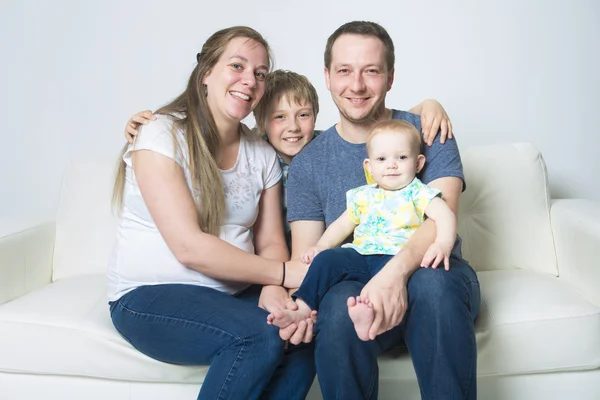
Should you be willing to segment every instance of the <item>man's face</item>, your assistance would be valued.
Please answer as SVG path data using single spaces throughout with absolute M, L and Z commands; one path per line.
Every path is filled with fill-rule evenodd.
M 343 34 L 335 41 L 332 47 L 330 67 L 325 68 L 326 83 L 334 101 L 340 112 L 341 118 L 355 124 L 371 124 L 379 119 L 385 110 L 385 95 L 390 90 L 393 80 L 393 71 L 388 71 L 385 59 L 386 51 L 383 43 L 376 37 L 351 34 Z

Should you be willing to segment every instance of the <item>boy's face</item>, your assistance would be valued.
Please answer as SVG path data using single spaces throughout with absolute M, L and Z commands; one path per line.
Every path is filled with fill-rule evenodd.
M 423 166 L 425 159 L 423 155 L 417 154 L 413 154 L 411 136 L 410 132 L 401 132 L 386 131 L 378 133 L 371 138 L 369 158 L 364 161 L 365 166 L 380 187 L 387 190 L 397 190 L 409 185 Z
M 386 50 L 384 45 L 379 39 L 375 37 L 352 34 L 343 34 L 333 43 L 331 55 L 331 65 L 325 68 L 326 84 L 338 109 L 342 118 L 352 123 L 359 124 L 371 123 L 379 118 L 385 110 L 385 98 L 393 83 L 393 71 L 388 71 L 386 63 Z
M 294 156 L 298 154 L 309 141 L 314 137 L 315 118 L 312 104 L 305 101 L 297 104 L 289 99 L 287 95 L 283 95 L 276 104 L 274 104 L 268 118 L 267 125 L 267 135 L 270 143 L 279 153 L 283 157 L 285 161 L 289 163 Z

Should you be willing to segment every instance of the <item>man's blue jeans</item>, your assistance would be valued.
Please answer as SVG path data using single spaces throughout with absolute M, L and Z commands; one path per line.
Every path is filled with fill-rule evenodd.
M 346 301 L 349 297 L 359 295 L 365 283 L 346 280 L 332 286 L 321 300 L 316 328 L 315 347 L 315 360 L 319 381 L 324 399 L 378 399 L 378 374 L 377 355 L 404 341 L 412 358 L 423 399 L 476 399 L 476 360 L 477 354 L 474 329 L 474 320 L 479 310 L 480 294 L 478 279 L 472 268 L 462 259 L 452 255 L 450 272 L 443 269 L 419 268 L 408 281 L 408 309 L 401 324 L 395 328 L 379 336 L 373 341 L 364 342 L 358 338 L 348 314 Z M 357 262 L 352 253 L 344 252 L 349 258 L 337 257 L 336 262 L 349 265 Z
M 197 399 L 303 399 L 310 388 L 315 374 L 313 358 L 313 346 L 293 346 L 284 352 L 284 343 L 279 337 L 278 329 L 266 323 L 267 312 L 257 307 L 260 287 L 255 285 L 235 296 L 200 286 L 168 284 L 140 287 L 128 293 L 118 300 L 110 304 L 111 316 L 115 326 L 122 336 L 141 352 L 155 359 L 169 363 L 185 365 L 211 365 Z

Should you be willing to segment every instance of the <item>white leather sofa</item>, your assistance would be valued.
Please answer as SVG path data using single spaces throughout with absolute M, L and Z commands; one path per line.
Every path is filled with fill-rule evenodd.
M 478 387 L 480 399 L 579 399 L 600 399 L 600 203 L 584 200 L 550 200 L 546 171 L 542 156 L 533 145 L 513 144 L 468 149 L 462 153 L 468 189 L 461 198 L 460 225 L 464 255 L 478 271 L 484 300 L 476 324 L 478 350 Z M 49 400 L 79 399 L 94 400 L 171 399 L 194 400 L 208 368 L 169 365 L 145 357 L 122 339 L 111 324 L 105 292 L 105 265 L 115 234 L 115 221 L 109 207 L 114 160 L 74 162 L 65 175 L 60 207 L 56 221 L 0 238 L 0 400 L 40 399 Z M 419 399 L 419 393 L 415 375 L 407 352 L 400 349 L 380 357 L 380 399 Z M 320 398 L 316 382 L 309 398 Z

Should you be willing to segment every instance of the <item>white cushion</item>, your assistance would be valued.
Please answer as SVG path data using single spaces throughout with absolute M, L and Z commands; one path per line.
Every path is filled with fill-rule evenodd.
M 201 384 L 208 367 L 185 367 L 155 361 L 136 350 L 118 334 L 111 321 L 106 291 L 105 275 L 89 275 L 60 280 L 32 293 L 0 307 L 0 371 L 42 374 L 96 377 L 121 380 L 183 383 L 188 382 Z
M 0 308 L 0 371 L 42 374 L 82 376 L 134 381 L 188 383 L 202 383 L 208 367 L 185 367 L 161 363 L 145 356 L 136 350 L 118 334 L 111 322 L 105 292 L 105 276 L 96 275 L 64 279 L 5 305 Z M 600 364 L 600 315 L 597 309 L 557 278 L 534 272 L 516 270 L 485 272 L 480 273 L 483 296 L 481 312 L 476 324 L 479 354 L 478 375 L 493 375 L 585 369 Z M 414 371 L 407 355 L 394 352 L 381 356 L 380 369 L 382 379 L 414 379 Z M 567 339 L 568 346 L 559 345 Z
M 463 256 L 477 271 L 521 268 L 554 275 L 558 274 L 550 221 L 550 204 L 546 168 L 539 150 L 531 144 L 508 144 L 483 147 L 475 147 L 462 151 L 462 157 L 467 187 L 460 200 L 459 223 L 459 233 L 463 241 Z
M 74 276 L 92 274 L 105 274 L 108 259 L 114 242 L 116 238 L 116 228 L 117 220 L 111 209 L 111 202 L 115 168 L 117 164 L 117 157 L 113 159 L 103 159 L 77 160 L 70 162 L 64 177 L 59 208 L 56 223 L 56 236 L 53 271 L 53 281 Z
M 582 297 L 578 292 L 566 285 L 558 278 L 535 272 L 521 270 L 503 271 L 478 272 L 483 297 L 479 316 L 475 323 L 478 352 L 478 376 L 485 376 L 595 369 L 600 363 L 600 310 Z M 405 349 L 395 349 L 380 358 L 380 380 L 394 380 L 415 378 L 414 370 Z

